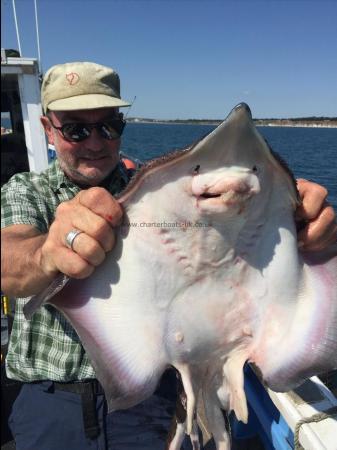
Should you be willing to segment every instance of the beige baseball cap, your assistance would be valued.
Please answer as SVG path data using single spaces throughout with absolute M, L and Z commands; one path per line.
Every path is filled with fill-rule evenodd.
M 73 62 L 71 63 L 59 64 L 52 67 L 47 71 L 43 79 L 41 90 L 41 99 L 44 112 L 48 109 L 54 111 L 65 111 L 94 109 L 110 107 L 125 107 L 131 104 L 120 98 L 120 80 L 117 72 L 110 68 L 105 66 L 90 62 Z

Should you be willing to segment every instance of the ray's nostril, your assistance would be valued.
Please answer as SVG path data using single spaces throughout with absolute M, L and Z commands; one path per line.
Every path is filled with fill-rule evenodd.
M 200 165 L 199 164 L 194 168 L 193 173 L 195 175 L 199 174 L 200 169 Z

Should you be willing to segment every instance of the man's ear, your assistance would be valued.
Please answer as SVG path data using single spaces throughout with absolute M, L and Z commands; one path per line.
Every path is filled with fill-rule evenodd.
M 54 135 L 52 127 L 49 120 L 47 116 L 42 116 L 40 119 L 42 125 L 44 129 L 48 139 L 49 144 L 55 145 L 54 144 Z

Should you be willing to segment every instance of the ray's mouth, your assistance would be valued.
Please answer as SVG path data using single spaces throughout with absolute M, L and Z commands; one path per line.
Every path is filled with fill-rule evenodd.
M 215 193 L 205 192 L 198 197 L 206 199 L 211 198 L 220 198 L 222 194 L 220 193 Z
M 215 192 L 204 192 L 197 196 L 197 204 L 205 208 L 215 208 L 224 208 L 228 211 L 228 208 L 238 207 L 241 213 L 243 205 L 251 198 L 253 193 L 251 189 L 241 190 L 228 189 L 221 192 L 213 193 Z

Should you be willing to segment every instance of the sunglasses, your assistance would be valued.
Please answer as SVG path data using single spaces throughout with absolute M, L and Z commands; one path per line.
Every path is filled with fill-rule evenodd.
M 110 140 L 118 139 L 122 135 L 126 122 L 122 118 L 118 118 L 95 123 L 82 123 L 78 122 L 74 123 L 67 123 L 59 127 L 55 126 L 52 121 L 48 115 L 48 119 L 54 129 L 60 131 L 64 139 L 70 142 L 80 142 L 86 139 L 90 136 L 93 129 L 96 129 L 101 137 L 105 139 Z

